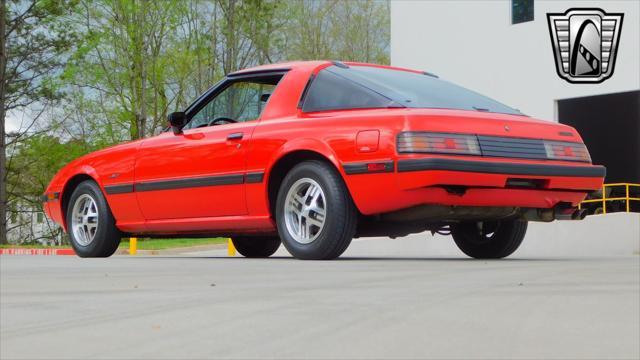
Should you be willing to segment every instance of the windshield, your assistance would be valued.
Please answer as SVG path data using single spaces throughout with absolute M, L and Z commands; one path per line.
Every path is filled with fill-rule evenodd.
M 387 99 L 391 99 L 396 105 L 412 108 L 436 108 L 481 111 L 519 115 L 524 115 L 519 111 L 487 97 L 449 82 L 440 79 L 434 76 L 406 71 L 366 66 L 351 66 L 347 68 L 331 66 L 320 72 L 328 72 L 342 78 L 356 83 Z M 389 102 L 386 102 L 385 106 L 389 106 Z

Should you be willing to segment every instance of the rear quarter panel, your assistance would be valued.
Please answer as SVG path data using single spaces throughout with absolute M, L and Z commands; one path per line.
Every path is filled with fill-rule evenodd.
M 307 114 L 300 113 L 296 116 L 262 121 L 253 133 L 251 144 L 252 148 L 247 159 L 248 171 L 265 171 L 265 182 L 249 186 L 247 190 L 249 210 L 251 214 L 265 215 L 269 213 L 267 188 L 271 169 L 277 161 L 287 154 L 301 150 L 313 151 L 325 157 L 335 166 L 342 176 L 358 208 L 362 210 L 368 207 L 360 193 L 398 186 L 392 174 L 372 174 L 368 176 L 346 176 L 341 165 L 346 162 L 362 162 L 378 160 L 390 160 L 395 158 L 395 134 L 403 128 L 404 117 L 398 114 L 390 115 L 387 109 L 372 109 L 368 110 L 338 111 Z M 367 130 L 380 130 L 380 139 L 377 152 L 357 153 L 355 143 L 358 132 Z

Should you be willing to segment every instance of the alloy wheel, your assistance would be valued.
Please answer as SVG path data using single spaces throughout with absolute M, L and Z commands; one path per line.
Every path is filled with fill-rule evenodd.
M 290 187 L 285 200 L 284 213 L 286 228 L 295 241 L 302 244 L 308 244 L 313 242 L 319 235 L 324 227 L 326 216 L 326 197 L 321 187 L 315 180 L 308 178 L 303 178 L 298 180 Z
M 80 246 L 87 246 L 93 242 L 96 236 L 99 223 L 98 208 L 95 200 L 89 194 L 82 194 L 76 201 L 73 208 L 72 213 L 71 225 L 75 240 Z

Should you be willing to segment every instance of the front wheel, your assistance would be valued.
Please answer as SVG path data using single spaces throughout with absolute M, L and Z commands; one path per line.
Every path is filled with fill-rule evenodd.
M 117 249 L 122 235 L 115 225 L 115 220 L 103 195 L 100 189 L 96 183 L 92 181 L 84 181 L 78 185 L 71 195 L 68 207 L 66 213 L 66 219 L 71 245 L 78 256 L 83 257 L 110 257 Z
M 451 233 L 454 240 L 459 249 L 469 256 L 474 258 L 483 259 L 495 259 L 507 257 L 513 253 L 520 245 L 525 236 L 527 228 L 527 222 L 519 220 L 504 220 L 502 221 L 480 222 L 469 222 L 457 224 L 451 226 Z

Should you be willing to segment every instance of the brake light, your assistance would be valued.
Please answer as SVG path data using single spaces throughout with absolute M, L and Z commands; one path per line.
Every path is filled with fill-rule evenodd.
M 473 135 L 424 132 L 403 132 L 398 135 L 397 148 L 399 153 L 444 153 L 466 155 L 481 155 L 481 153 L 477 137 Z
M 545 141 L 544 142 L 547 158 L 554 160 L 563 160 L 587 162 L 592 162 L 588 151 L 585 145 L 580 143 L 552 141 Z

